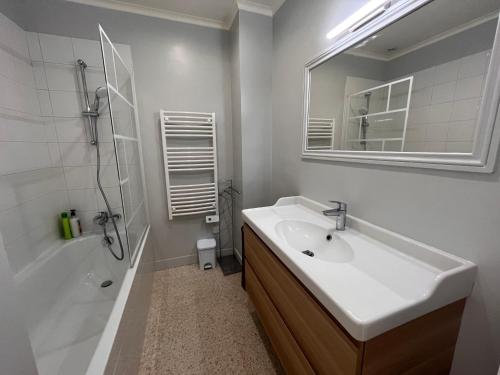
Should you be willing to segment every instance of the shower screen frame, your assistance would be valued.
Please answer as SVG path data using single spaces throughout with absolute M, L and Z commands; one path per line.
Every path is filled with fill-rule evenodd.
M 145 179 L 141 136 L 140 134 L 135 85 L 134 72 L 132 68 L 127 65 L 110 39 L 99 23 L 98 27 L 99 31 L 101 49 L 108 100 L 109 112 L 113 136 L 113 141 L 116 164 L 119 182 L 120 196 L 122 202 L 124 227 L 127 240 L 127 246 L 130 262 L 130 268 L 134 266 L 138 253 L 139 248 L 149 227 L 149 211 Z M 126 212 L 124 188 L 124 180 L 128 180 L 128 171 L 125 179 L 120 166 L 119 149 L 118 140 L 124 140 L 133 142 L 137 142 L 140 174 L 142 190 L 142 201 L 137 208 L 137 211 L 132 215 Z M 118 97 L 129 106 L 133 113 L 133 120 L 135 129 L 135 138 L 119 135 L 117 129 L 118 127 L 115 121 L 112 102 L 112 97 Z M 117 82 L 117 70 L 115 57 L 118 57 L 120 64 L 130 76 L 131 102 L 120 93 L 118 88 L 110 82 L 110 76 L 115 77 L 114 82 Z M 141 205 L 144 207 L 145 219 L 145 225 L 133 248 L 131 248 L 129 226 Z M 107 56 L 105 45 L 109 46 L 112 52 L 111 56 Z M 109 66 L 113 67 L 111 72 Z
M 486 83 L 478 114 L 472 153 L 405 152 L 336 150 L 330 151 L 307 149 L 307 125 L 309 117 L 311 78 L 311 73 L 313 69 L 365 40 L 380 31 L 432 2 L 434 0 L 400 0 L 381 14 L 371 19 L 357 28 L 349 31 L 346 35 L 338 38 L 327 50 L 311 59 L 305 66 L 304 77 L 304 99 L 302 145 L 301 159 L 311 159 L 333 161 L 364 163 L 383 165 L 485 173 L 493 173 L 500 143 L 500 78 L 500 21 L 498 22 L 491 54 L 491 58 L 486 78 Z

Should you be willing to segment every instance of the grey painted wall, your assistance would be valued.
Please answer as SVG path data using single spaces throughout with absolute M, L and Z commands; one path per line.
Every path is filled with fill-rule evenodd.
M 272 113 L 271 109 L 272 77 L 272 18 L 243 11 L 239 11 L 231 30 L 232 38 L 233 60 L 232 81 L 234 169 L 235 185 L 241 194 L 235 205 L 235 225 L 234 232 L 236 250 L 241 251 L 241 236 L 239 228 L 241 227 L 241 209 L 262 206 L 270 204 L 271 178 L 271 129 Z
M 0 0 L 0 11 L 28 30 L 91 39 L 98 39 L 97 23 L 101 24 L 113 42 L 129 44 L 132 48 L 145 166 L 145 171 L 153 235 L 157 242 L 157 267 L 195 262 L 196 240 L 212 234 L 204 222 L 204 217 L 189 218 L 168 221 L 159 125 L 159 109 L 189 111 L 215 111 L 217 116 L 219 159 L 219 179 L 231 178 L 232 172 L 232 145 L 230 95 L 229 32 L 92 7 L 60 0 Z
M 303 103 L 303 69 L 306 62 L 330 46 L 330 42 L 325 36 L 330 29 L 364 3 L 364 0 L 319 0 L 313 1 L 287 0 L 274 17 L 273 28 L 273 172 L 272 178 L 274 198 L 295 194 L 301 194 L 325 203 L 329 199 L 338 199 L 348 202 L 350 211 L 354 215 L 475 262 L 479 267 L 479 274 L 473 293 L 467 304 L 454 361 L 453 374 L 493 374 L 497 373 L 500 356 L 500 274 L 498 270 L 500 266 L 500 172 L 488 175 L 342 163 L 310 161 L 300 159 Z
M 240 195 L 235 194 L 233 204 L 233 210 L 234 224 L 232 233 L 236 249 L 241 249 L 241 237 L 240 228 L 242 224 L 241 215 L 241 211 L 243 206 L 242 189 L 242 142 L 241 119 L 241 95 L 240 72 L 239 26 L 239 15 L 237 15 L 234 20 L 230 30 L 231 38 L 231 93 L 232 115 L 233 156 L 233 179 L 234 186 L 240 193 Z

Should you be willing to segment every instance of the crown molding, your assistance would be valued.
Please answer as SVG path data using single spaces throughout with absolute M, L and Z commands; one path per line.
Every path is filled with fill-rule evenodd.
M 227 30 L 227 23 L 213 19 L 194 16 L 182 13 L 156 8 L 114 0 L 67 0 L 65 1 L 91 6 L 130 13 L 157 18 L 192 24 L 205 27 Z
M 472 20 L 441 33 L 433 36 L 416 44 L 390 54 L 386 54 L 354 48 L 346 51 L 344 53 L 351 55 L 373 59 L 388 62 L 420 49 L 428 46 L 462 32 L 480 25 L 496 18 L 499 16 L 498 12 L 493 12 Z
M 273 11 L 271 7 L 263 4 L 258 3 L 248 0 L 237 0 L 236 2 L 239 10 L 242 10 L 270 17 L 274 16 L 273 15 Z
M 493 12 L 469 21 L 463 24 L 431 37 L 412 46 L 399 51 L 397 51 L 389 56 L 389 60 L 393 60 L 400 57 L 417 50 L 433 44 L 440 41 L 480 25 L 494 19 L 499 16 L 499 12 Z
M 212 28 L 226 30 L 230 30 L 235 17 L 239 10 L 242 10 L 266 16 L 273 17 L 273 9 L 269 6 L 249 0 L 235 0 L 230 15 L 224 21 L 208 18 L 193 16 L 183 13 L 176 12 L 158 8 L 150 7 L 118 0 L 67 0 L 65 1 L 91 6 L 130 13 L 157 18 L 186 23 Z
M 274 16 L 273 15 L 273 9 L 269 6 L 248 0 L 235 0 L 233 4 L 232 10 L 229 17 L 226 19 L 225 26 L 227 30 L 231 29 L 232 25 L 237 14 L 241 10 L 262 15 L 270 17 Z

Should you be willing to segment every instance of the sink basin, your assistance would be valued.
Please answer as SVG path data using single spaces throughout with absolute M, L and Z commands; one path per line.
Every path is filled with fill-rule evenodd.
M 284 220 L 276 223 L 276 232 L 294 249 L 309 257 L 323 261 L 332 262 L 347 262 L 353 259 L 354 253 L 350 245 L 344 240 L 337 235 L 332 227 L 326 227 L 304 221 L 294 220 Z
M 281 198 L 272 206 L 242 210 L 243 221 L 262 239 L 271 250 L 352 336 L 359 341 L 366 341 L 396 327 L 468 296 L 471 292 L 475 280 L 476 266 L 469 261 L 351 216 L 347 217 L 346 231 L 335 231 L 335 218 L 322 215 L 327 206 L 301 196 Z

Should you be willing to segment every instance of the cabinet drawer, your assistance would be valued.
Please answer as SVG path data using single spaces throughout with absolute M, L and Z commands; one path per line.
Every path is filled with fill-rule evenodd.
M 248 294 L 255 306 L 260 319 L 275 351 L 278 355 L 284 368 L 288 374 L 303 375 L 309 374 L 314 375 L 314 372 L 306 358 L 269 298 L 252 269 L 248 265 L 245 276 Z
M 265 290 L 313 368 L 318 374 L 339 375 L 357 374 L 360 370 L 358 363 L 360 363 L 362 344 L 354 341 L 337 325 L 335 321 L 303 286 L 255 234 L 246 224 L 244 230 L 245 258 L 251 269 L 255 274 Z

